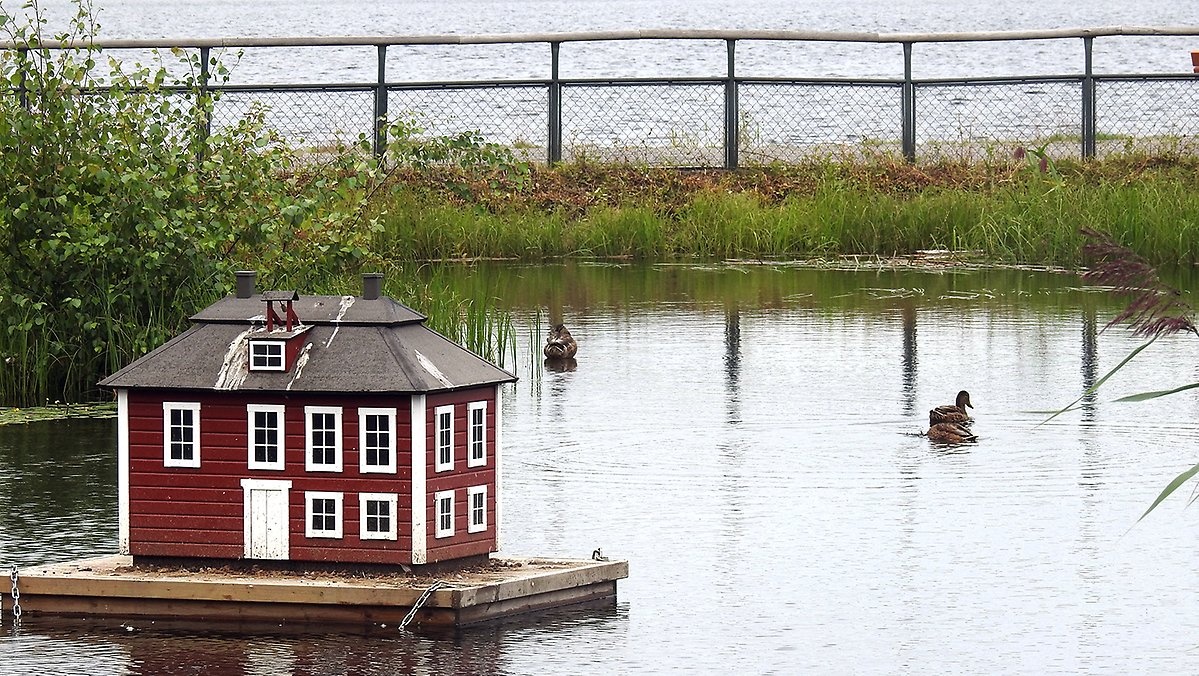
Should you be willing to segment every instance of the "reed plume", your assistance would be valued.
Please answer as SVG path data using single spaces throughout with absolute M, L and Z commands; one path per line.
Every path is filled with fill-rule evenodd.
M 1083 247 L 1084 257 L 1094 262 L 1082 277 L 1089 282 L 1112 287 L 1112 291 L 1132 296 L 1129 304 L 1114 318 L 1104 328 L 1127 322 L 1136 335 L 1154 338 L 1183 331 L 1199 334 L 1191 319 L 1193 307 L 1183 299 L 1180 291 L 1160 280 L 1155 268 L 1129 248 L 1118 243 L 1110 235 L 1086 226 L 1080 230 L 1087 240 Z

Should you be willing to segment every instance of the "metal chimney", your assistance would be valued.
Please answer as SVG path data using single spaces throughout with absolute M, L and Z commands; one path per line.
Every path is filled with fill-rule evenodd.
M 255 284 L 256 272 L 252 271 L 235 271 L 236 285 L 236 298 L 250 298 L 256 293 Z
M 380 297 L 383 278 L 385 276 L 381 273 L 366 273 L 362 274 L 363 284 L 362 300 L 376 300 Z

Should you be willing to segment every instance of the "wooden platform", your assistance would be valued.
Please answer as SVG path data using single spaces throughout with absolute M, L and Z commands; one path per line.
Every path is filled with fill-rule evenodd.
M 628 561 L 555 560 L 493 557 L 488 565 L 435 576 L 395 574 L 301 573 L 265 570 L 241 571 L 217 568 L 188 571 L 161 568 L 134 568 L 130 556 L 111 556 L 19 570 L 21 608 L 30 615 L 53 614 L 89 617 L 156 618 L 297 624 L 321 623 L 347 625 L 372 624 L 398 626 L 423 593 L 437 582 L 443 585 L 430 594 L 408 627 L 444 628 L 464 626 L 519 614 L 580 603 L 616 601 L 616 580 L 628 577 Z

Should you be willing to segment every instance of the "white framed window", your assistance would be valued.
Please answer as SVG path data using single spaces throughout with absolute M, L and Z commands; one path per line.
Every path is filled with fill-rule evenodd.
M 397 473 L 396 457 L 396 408 L 359 408 L 359 445 L 360 473 Z
M 486 454 L 487 436 L 486 432 L 487 416 L 487 401 L 480 401 L 468 404 L 467 416 L 468 434 L 467 467 L 486 466 Z
M 335 538 L 340 539 L 342 535 L 343 493 L 337 492 L 305 492 L 306 516 L 305 521 L 306 525 L 305 536 L 311 538 Z
M 487 527 L 487 486 L 482 486 L 467 488 L 468 532 L 472 533 L 485 531 Z
M 434 495 L 436 525 L 435 530 L 435 537 L 440 538 L 449 537 L 454 535 L 454 490 L 437 492 Z
M 435 465 L 434 470 L 438 472 L 452 470 L 454 466 L 454 451 L 453 447 L 454 431 L 454 405 L 438 406 L 434 409 L 435 427 Z
M 284 470 L 284 432 L 285 406 L 281 405 L 247 404 L 248 433 L 248 469 Z
M 250 354 L 249 367 L 251 371 L 284 371 L 284 343 L 280 341 L 250 340 L 249 345 Z
M 360 528 L 359 532 L 361 540 L 397 540 L 397 495 L 381 493 L 360 493 L 359 498 Z
M 163 402 L 164 467 L 200 467 L 200 402 Z
M 319 471 L 338 472 L 342 471 L 342 407 L 305 406 L 306 429 L 305 456 L 305 470 L 310 471 Z

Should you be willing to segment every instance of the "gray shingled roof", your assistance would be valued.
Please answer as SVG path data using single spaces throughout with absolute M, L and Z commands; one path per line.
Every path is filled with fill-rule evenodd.
M 251 333 L 263 329 L 265 303 L 257 296 L 250 298 L 227 297 L 193 316 L 194 327 L 100 382 L 110 388 L 151 388 L 220 390 L 323 392 L 374 392 L 417 393 L 457 389 L 514 381 L 516 377 L 423 325 L 424 316 L 388 298 L 365 300 L 350 296 L 303 296 L 292 305 L 303 324 L 311 326 L 302 339 L 304 344 L 294 366 L 287 372 L 248 371 L 248 342 Z

